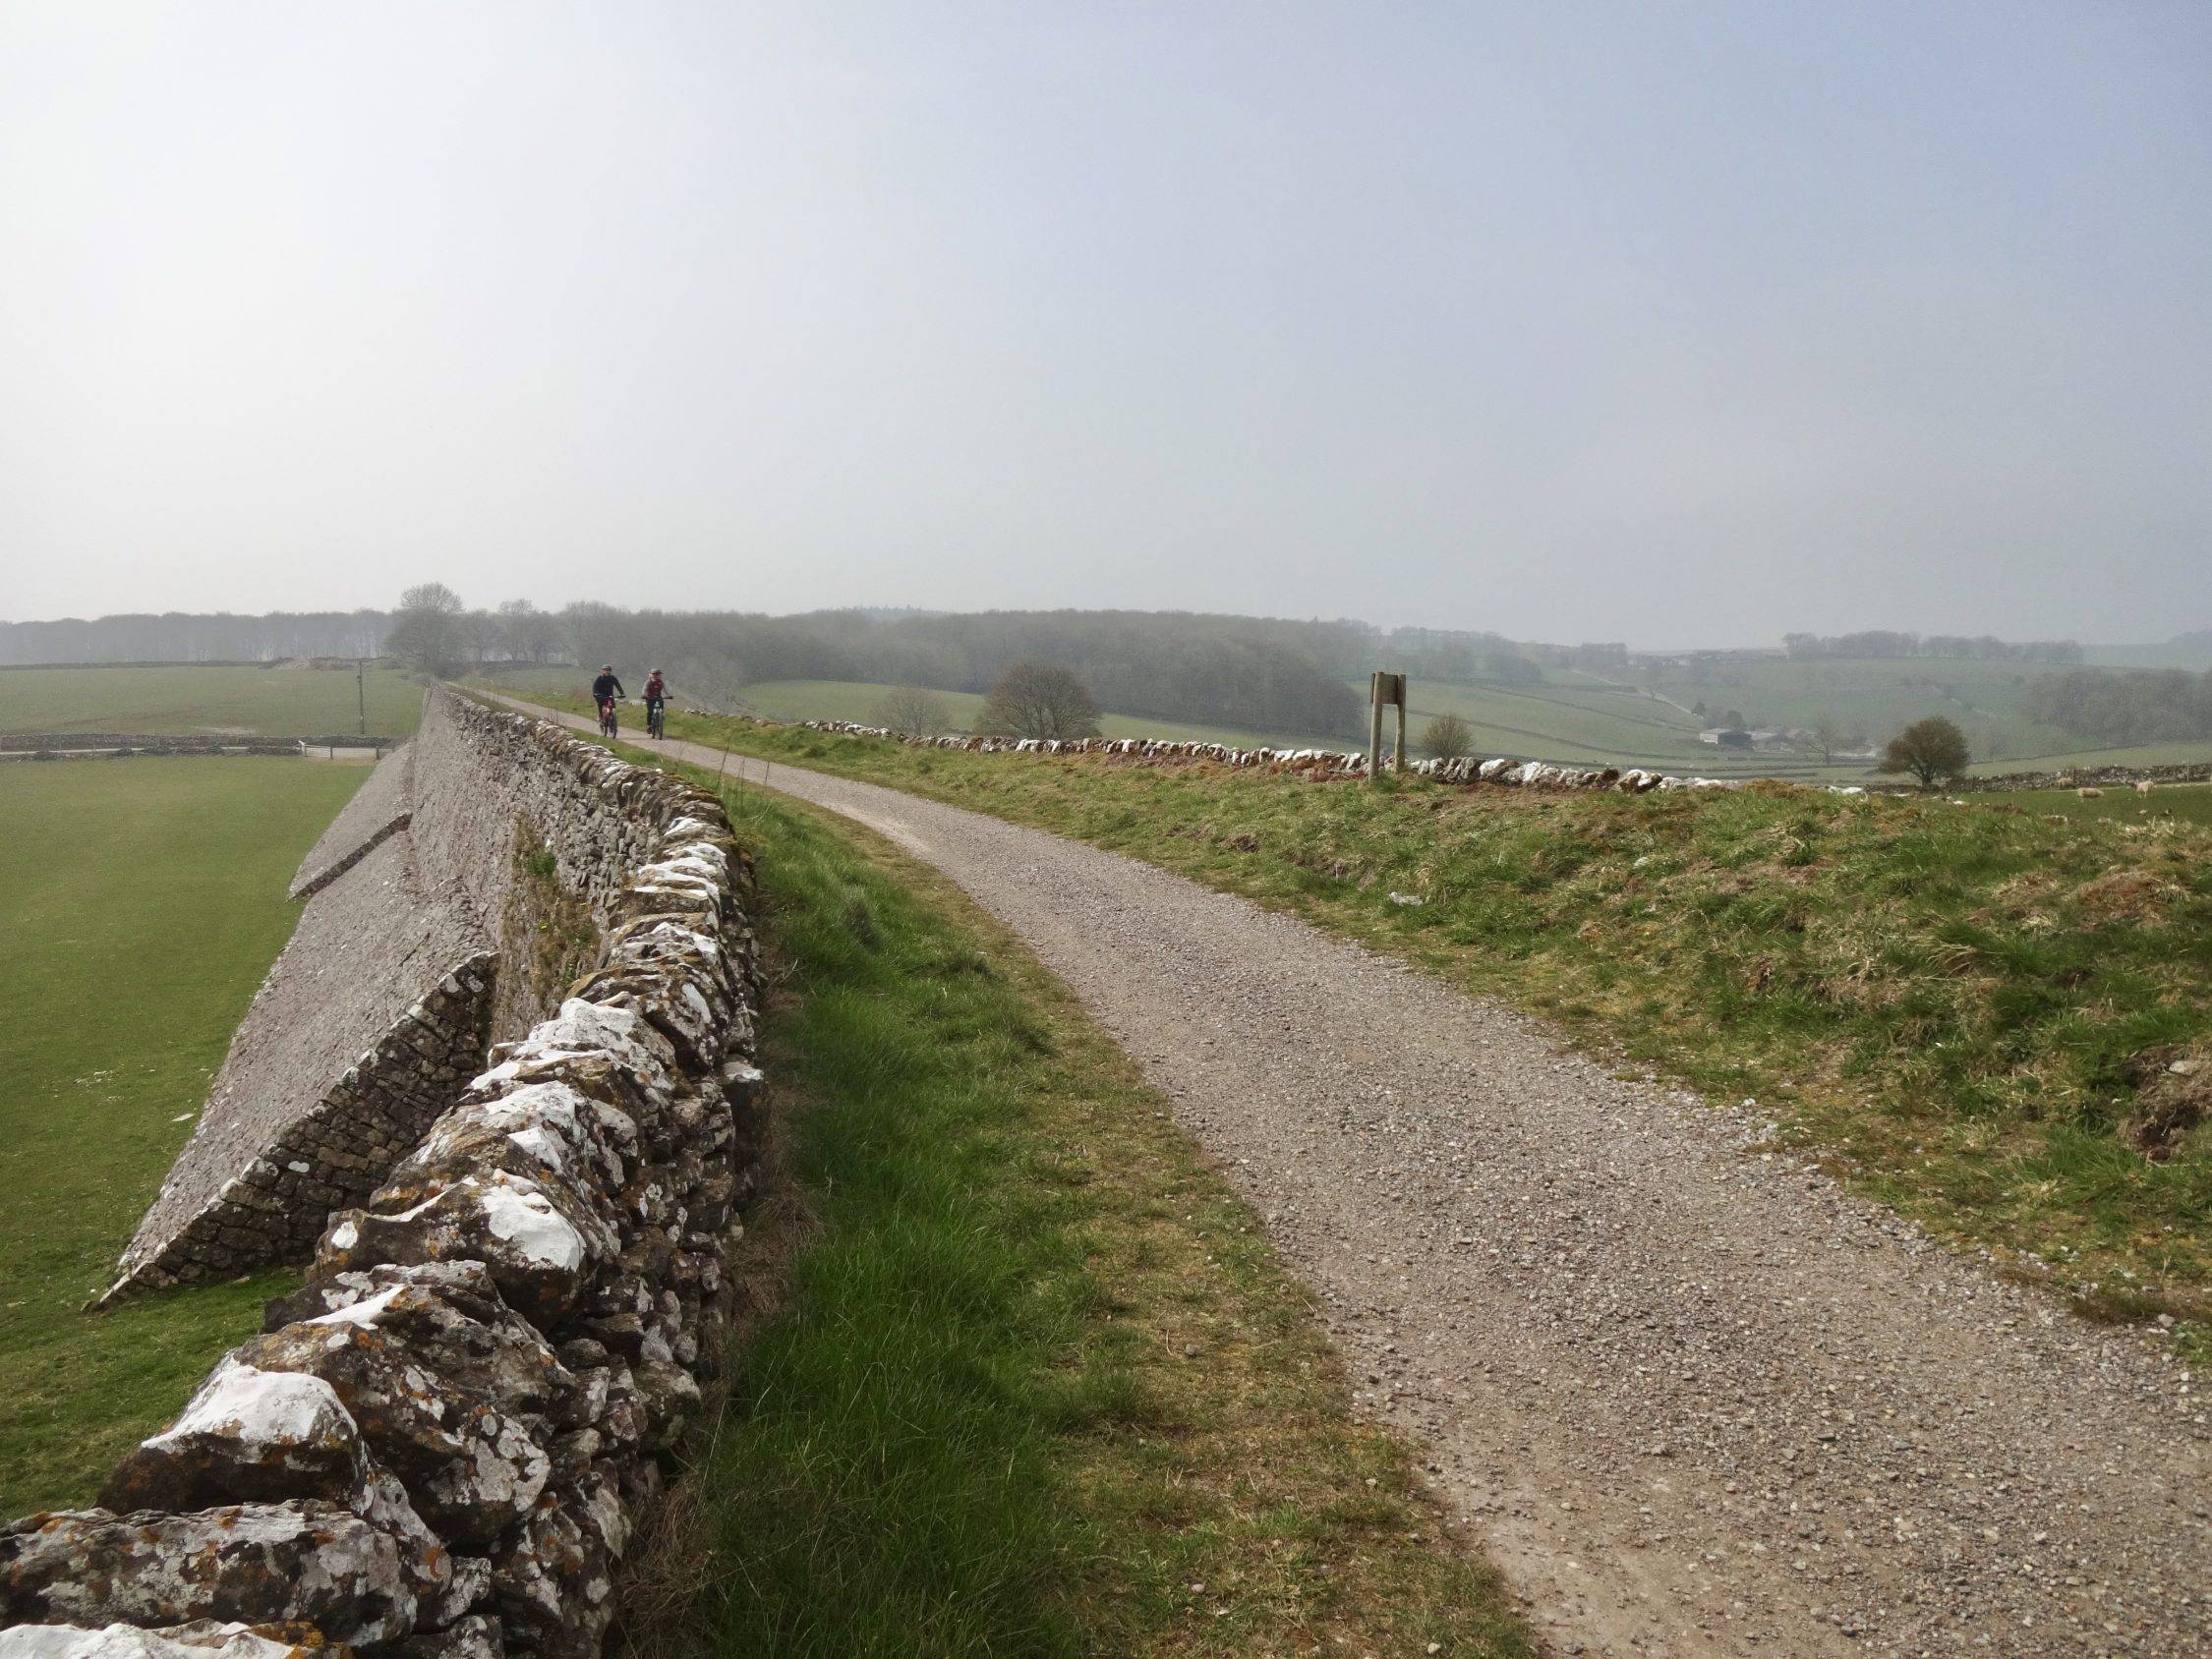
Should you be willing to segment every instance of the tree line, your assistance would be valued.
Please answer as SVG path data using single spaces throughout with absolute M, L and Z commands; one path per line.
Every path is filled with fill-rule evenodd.
M 1784 651 L 1791 658 L 1957 658 L 2064 664 L 2083 661 L 2083 646 L 2071 640 L 2008 642 L 1989 635 L 1972 637 L 1874 630 L 1832 636 L 1795 632 L 1783 636 Z
M 374 658 L 381 653 L 390 618 L 386 611 L 366 608 L 348 611 L 271 612 L 260 615 L 226 613 L 123 613 L 88 619 L 0 622 L 0 663 L 175 662 L 261 662 L 305 658 Z
M 735 612 L 633 610 L 585 601 L 549 613 L 515 601 L 490 611 L 473 610 L 441 584 L 426 584 L 406 593 L 386 637 L 386 649 L 418 665 L 449 672 L 475 662 L 509 659 L 662 667 L 687 694 L 722 706 L 741 703 L 750 684 L 788 679 L 857 680 L 944 691 L 990 693 L 1018 666 L 1044 664 L 1072 673 L 1098 705 L 1126 714 L 1273 732 L 1350 735 L 1358 731 L 1363 705 L 1345 679 L 1374 661 L 1374 631 L 1357 623 L 1312 623 L 1204 614 L 1091 611 L 885 614 L 853 609 L 777 616 Z
M 2212 737 L 2212 671 L 2084 669 L 2036 677 L 2025 686 L 2024 707 L 2035 718 L 2116 747 Z

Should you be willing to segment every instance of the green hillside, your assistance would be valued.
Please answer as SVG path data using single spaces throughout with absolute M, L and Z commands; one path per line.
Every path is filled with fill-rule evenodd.
M 2036 664 L 1939 658 L 1732 658 L 1669 668 L 1647 677 L 1646 688 L 1690 712 L 1702 703 L 1709 715 L 1697 723 L 1717 723 L 1723 710 L 1735 710 L 1754 727 L 1808 728 L 1825 715 L 1846 731 L 1860 731 L 1877 742 L 1916 719 L 1939 715 L 1959 724 L 1977 758 L 1998 759 L 2043 755 L 2080 747 L 2080 737 L 2031 719 L 2021 707 L 2030 680 L 2056 670 Z
M 1713 764 L 1718 759 L 1713 747 L 1697 742 L 1698 722 L 1684 711 L 1633 690 L 1568 682 L 1521 686 L 1449 684 L 1415 680 L 1409 688 L 1411 723 L 1416 739 L 1428 718 L 1445 714 L 1458 715 L 1474 729 L 1477 752 L 1528 755 L 1543 759 L 1610 765 L 1674 761 Z

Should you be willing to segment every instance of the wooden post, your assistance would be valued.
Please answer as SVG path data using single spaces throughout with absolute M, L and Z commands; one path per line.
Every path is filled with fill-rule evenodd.
M 1379 776 L 1381 772 L 1382 713 L 1386 703 L 1396 709 L 1394 769 L 1403 772 L 1405 759 L 1406 714 L 1406 676 L 1402 673 L 1374 671 L 1370 679 L 1369 777 Z

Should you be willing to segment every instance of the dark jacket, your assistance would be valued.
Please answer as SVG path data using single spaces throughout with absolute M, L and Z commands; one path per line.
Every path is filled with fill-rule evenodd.
M 610 698 L 625 698 L 626 694 L 617 676 L 611 673 L 603 673 L 596 677 L 592 685 L 592 694 L 595 702 L 603 702 Z

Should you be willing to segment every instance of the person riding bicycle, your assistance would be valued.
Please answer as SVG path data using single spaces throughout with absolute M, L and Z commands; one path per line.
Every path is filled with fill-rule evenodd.
M 649 730 L 658 736 L 665 715 L 666 686 L 662 672 L 657 667 L 649 670 L 649 677 L 643 689 L 643 700 L 646 706 Z
M 604 724 L 608 717 L 612 705 L 627 695 L 611 663 L 603 665 L 600 675 L 592 682 L 592 696 Z

